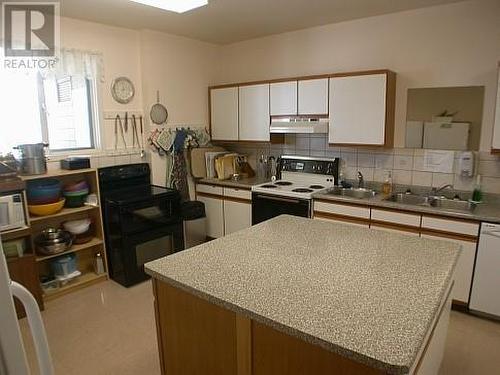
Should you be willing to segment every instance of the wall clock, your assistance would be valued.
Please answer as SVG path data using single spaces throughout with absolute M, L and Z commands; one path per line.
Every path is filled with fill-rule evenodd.
M 119 77 L 114 79 L 111 86 L 111 92 L 113 97 L 115 101 L 122 104 L 126 104 L 130 102 L 133 98 L 135 93 L 135 89 L 133 84 L 131 80 L 126 77 Z

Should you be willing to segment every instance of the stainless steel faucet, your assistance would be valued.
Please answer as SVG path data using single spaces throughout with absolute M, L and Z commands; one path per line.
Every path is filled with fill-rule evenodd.
M 359 170 L 357 174 L 358 182 L 358 187 L 359 189 L 364 188 L 364 179 L 363 175 Z
M 434 187 L 431 189 L 431 193 L 432 195 L 436 195 L 443 190 L 447 188 L 449 188 L 453 189 L 453 185 L 451 184 L 445 184 L 438 188 Z

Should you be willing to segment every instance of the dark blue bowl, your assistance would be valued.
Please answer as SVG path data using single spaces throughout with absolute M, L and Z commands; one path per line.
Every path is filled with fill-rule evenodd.
M 61 182 L 56 179 L 41 179 L 39 180 L 29 181 L 27 185 L 27 193 L 28 203 L 33 204 L 44 204 L 53 203 L 58 201 L 61 195 Z

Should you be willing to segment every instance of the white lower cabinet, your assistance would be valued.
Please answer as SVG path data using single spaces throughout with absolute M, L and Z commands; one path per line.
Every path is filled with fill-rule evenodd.
M 453 299 L 461 302 L 468 303 L 471 285 L 477 243 L 475 242 L 464 241 L 426 234 L 422 234 L 422 238 L 426 238 L 447 241 L 458 243 L 462 246 L 461 253 L 455 271 L 455 284 L 452 293 L 452 297 Z
M 223 206 L 224 202 L 222 197 L 218 198 L 198 195 L 197 199 L 205 204 L 206 218 L 207 225 L 206 226 L 207 233 L 205 234 L 209 237 L 214 238 L 218 238 L 224 236 L 224 208 Z
M 224 200 L 224 231 L 225 235 L 247 228 L 251 226 L 251 215 L 252 217 L 251 203 L 247 203 L 228 200 Z

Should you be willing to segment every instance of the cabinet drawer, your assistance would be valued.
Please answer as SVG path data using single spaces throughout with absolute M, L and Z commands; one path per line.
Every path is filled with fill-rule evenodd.
M 219 186 L 210 185 L 202 184 L 197 184 L 196 187 L 196 191 L 198 192 L 211 194 L 218 195 L 223 195 L 223 187 Z
M 371 209 L 371 220 L 378 221 L 402 225 L 416 227 L 420 227 L 421 216 L 414 214 L 392 211 L 376 209 Z
M 421 236 L 418 229 L 413 230 L 409 229 L 406 230 L 395 227 L 391 227 L 390 224 L 386 226 L 385 224 L 379 225 L 381 224 L 376 224 L 372 223 L 370 227 L 371 229 L 378 230 L 382 230 L 387 232 L 403 234 L 404 234 L 417 237 Z
M 335 223 L 350 225 L 355 226 L 367 228 L 369 228 L 369 224 L 366 222 L 360 221 L 356 221 L 356 219 L 347 220 L 345 219 L 337 219 L 319 216 L 315 216 L 314 219 L 328 222 Z
M 348 216 L 365 219 L 370 219 L 370 208 L 366 207 L 351 205 L 347 205 L 334 203 L 318 202 L 314 202 L 314 210 L 319 212 L 323 212 L 335 214 L 339 215 Z
M 422 228 L 427 229 L 436 230 L 450 233 L 454 233 L 459 235 L 478 236 L 479 228 L 479 223 L 466 221 L 453 220 L 434 217 L 426 216 L 424 215 L 422 218 Z
M 249 190 L 233 188 L 229 188 L 225 187 L 223 191 L 224 191 L 224 196 L 226 197 L 241 198 L 239 199 L 251 200 L 251 191 Z

